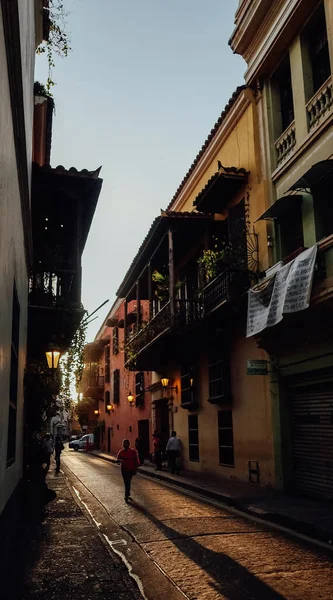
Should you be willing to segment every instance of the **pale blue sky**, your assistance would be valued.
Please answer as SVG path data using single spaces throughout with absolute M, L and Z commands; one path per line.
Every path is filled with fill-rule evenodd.
M 235 88 L 243 83 L 244 61 L 233 54 L 228 45 L 238 0 L 63 0 L 68 13 L 67 24 L 72 50 L 66 59 L 57 59 L 53 72 L 56 113 L 53 126 L 52 167 L 59 164 L 92 170 L 102 165 L 103 188 L 83 257 L 83 286 L 82 301 L 90 313 L 108 297 L 111 302 L 99 312 L 99 318 L 89 327 L 88 338 L 92 339 L 115 298 L 115 293 L 130 263 L 155 216 L 167 205 Z M 36 78 L 45 82 L 47 75 L 45 57 L 39 57 L 36 66 Z

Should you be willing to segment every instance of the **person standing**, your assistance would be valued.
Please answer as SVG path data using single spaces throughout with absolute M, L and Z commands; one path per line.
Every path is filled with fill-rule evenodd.
M 54 449 L 55 453 L 56 467 L 56 471 L 59 472 L 60 470 L 60 456 L 63 449 L 64 451 L 64 448 L 62 440 L 60 435 L 57 435 L 56 437 Z
M 172 431 L 171 436 L 167 443 L 166 450 L 169 460 L 171 470 L 171 474 L 179 474 L 179 462 L 181 450 L 181 441 L 176 435 L 176 431 Z
M 42 445 L 42 449 L 44 457 L 44 462 L 45 462 L 47 466 L 47 470 L 49 469 L 50 465 L 51 456 L 54 450 L 54 443 L 52 438 L 51 437 L 50 433 L 47 433 L 43 441 Z
M 155 462 L 156 466 L 156 470 L 162 470 L 162 442 L 159 433 L 155 430 L 153 437 L 153 443 Z
M 136 438 L 135 443 L 135 447 L 137 451 L 139 457 L 140 465 L 142 465 L 144 464 L 145 452 L 144 445 L 144 441 L 141 435 L 140 435 Z
M 136 473 L 137 469 L 139 465 L 139 461 L 138 456 L 136 450 L 130 448 L 130 443 L 128 439 L 123 439 L 123 449 L 118 452 L 117 458 L 117 462 L 121 462 L 121 471 L 124 483 L 125 491 L 125 503 L 131 498 L 130 494 L 131 490 L 131 484 L 132 478 Z

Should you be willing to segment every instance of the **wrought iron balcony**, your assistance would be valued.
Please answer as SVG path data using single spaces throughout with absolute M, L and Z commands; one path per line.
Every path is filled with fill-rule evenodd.
M 127 337 L 127 341 L 125 349 L 125 363 L 130 366 L 134 363 L 137 356 L 146 348 L 165 335 L 169 335 L 173 332 L 179 332 L 193 325 L 202 319 L 203 315 L 202 303 L 200 299 L 175 299 L 175 303 L 174 316 L 172 313 L 170 301 L 167 301 L 158 313 L 141 329 L 138 332 Z
M 34 271 L 31 275 L 29 281 L 29 305 L 45 307 L 62 307 L 69 304 L 75 304 L 78 297 L 78 283 L 76 271 L 66 270 L 58 270 L 56 271 Z

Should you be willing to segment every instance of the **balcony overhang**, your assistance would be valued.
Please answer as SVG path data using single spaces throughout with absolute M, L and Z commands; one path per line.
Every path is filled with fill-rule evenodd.
M 45 259 L 52 260 L 53 251 L 53 261 L 59 247 L 63 247 L 63 255 L 66 250 L 66 243 L 71 247 L 73 240 L 77 241 L 78 251 L 82 254 L 90 228 L 103 182 L 99 177 L 100 168 L 94 171 L 83 170 L 79 171 L 73 167 L 68 170 L 61 166 L 52 169 L 49 165 L 40 166 L 34 162 L 32 173 L 32 215 L 34 246 L 35 262 L 38 254 L 38 264 L 45 264 Z M 43 247 L 49 248 L 50 257 L 43 255 Z
M 227 167 L 220 165 L 218 170 L 209 180 L 205 186 L 197 196 L 193 203 L 194 207 L 198 210 L 204 213 L 222 213 L 230 202 L 232 201 L 241 188 L 247 181 L 249 173 L 243 168 Z
M 333 159 L 327 159 L 319 162 L 315 164 L 301 177 L 290 187 L 290 190 L 304 190 L 309 189 L 311 190 L 322 183 L 330 177 L 331 183 L 333 178 Z
M 175 233 L 176 247 L 178 239 L 180 245 L 184 247 L 187 242 L 190 247 L 200 234 L 204 233 L 206 227 L 214 221 L 214 216 L 210 214 L 203 214 L 195 212 L 176 212 L 175 211 L 161 211 L 161 215 L 154 220 L 142 244 L 117 292 L 117 296 L 122 298 L 127 297 L 141 274 L 157 251 L 170 229 Z M 177 252 L 177 246 L 174 251 Z
M 300 194 L 296 194 L 292 195 L 290 194 L 282 197 L 276 200 L 255 222 L 262 220 L 278 220 L 289 210 L 300 204 L 302 201 L 303 196 Z

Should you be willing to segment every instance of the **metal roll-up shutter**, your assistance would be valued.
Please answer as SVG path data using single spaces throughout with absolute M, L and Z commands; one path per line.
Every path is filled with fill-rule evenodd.
M 292 402 L 292 443 L 293 481 L 295 491 L 305 496 L 327 499 L 333 499 L 333 381 L 322 383 L 308 381 L 301 383 L 290 388 L 290 398 Z

